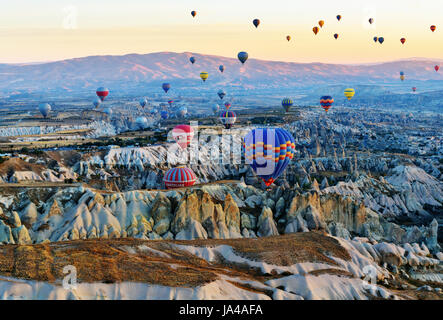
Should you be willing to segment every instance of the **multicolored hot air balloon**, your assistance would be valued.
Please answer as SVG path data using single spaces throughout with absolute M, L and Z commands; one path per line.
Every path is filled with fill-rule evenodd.
M 194 136 L 194 130 L 191 126 L 182 124 L 184 125 L 179 125 L 175 127 L 172 131 L 172 136 L 173 138 L 182 149 L 186 149 L 191 143 Z
M 371 18 L 368 20 L 370 24 L 373 24 L 374 20 L 375 19 Z
M 190 57 L 190 59 L 189 59 L 192 64 L 194 64 L 196 60 L 195 57 Z
M 218 104 L 214 104 L 216 105 L 213 105 L 212 110 L 214 114 L 218 114 L 219 110 L 220 110 L 220 106 Z
M 378 37 L 374 37 L 373 39 L 376 44 L 378 41 Z
M 169 114 L 168 113 L 166 110 L 162 110 L 160 113 L 160 115 L 163 120 L 167 120 L 169 118 Z
M 322 20 L 321 19 L 318 23 L 321 28 L 322 28 L 325 22 Z
M 279 176 L 283 173 L 295 154 L 295 141 L 292 135 L 287 131 L 281 128 L 261 128 L 252 130 L 244 137 L 245 157 L 247 162 L 258 176 L 263 180 L 266 186 L 269 186 L 277 180 Z
M 382 44 L 383 44 L 384 40 L 384 37 L 379 37 L 378 40 L 379 43 Z
M 403 45 L 406 41 L 406 39 L 405 38 L 401 38 L 400 41 Z
M 282 101 L 282 107 L 286 110 L 284 111 L 289 112 L 290 108 L 293 104 L 293 101 L 289 98 L 284 98 Z
M 435 25 L 431 25 L 430 30 L 433 32 L 437 31 L 436 30 L 436 26 Z
M 236 120 L 236 114 L 232 111 L 228 111 L 228 110 L 226 111 L 221 113 L 220 116 L 220 120 L 225 127 L 226 129 L 230 129 L 232 127 Z
M 333 103 L 334 103 L 334 99 L 330 96 L 322 96 L 320 100 L 320 103 L 323 109 L 327 112 L 331 108 Z
M 170 107 L 171 107 L 174 102 L 173 100 L 168 100 L 168 103 Z
M 286 38 L 288 42 L 291 40 L 291 36 L 287 35 Z
M 139 102 L 139 103 L 142 108 L 146 108 L 144 107 L 146 106 L 148 102 L 146 98 L 141 98 Z
M 165 173 L 164 180 L 165 187 L 168 189 L 172 189 L 176 188 L 187 187 L 194 185 L 197 179 L 195 173 L 189 168 L 182 166 L 170 169 Z
M 334 34 L 334 38 L 337 39 L 338 39 L 339 35 L 340 34 L 335 33 L 337 34 Z
M 355 94 L 355 90 L 352 88 L 347 88 L 346 90 L 345 88 L 344 94 L 345 96 L 348 100 L 349 101 L 352 99 Z
M 38 107 L 39 111 L 45 119 L 46 118 L 47 118 L 51 110 L 51 108 L 50 104 L 46 103 L 40 103 Z
M 417 88 L 416 87 L 412 87 L 412 91 L 415 92 L 417 91 Z
M 434 68 L 436 72 L 438 72 L 440 68 L 439 64 L 438 66 L 437 64 Z
M 222 100 L 226 95 L 225 91 L 221 90 L 219 90 L 217 94 L 218 94 L 219 98 Z
M 220 72 L 222 72 L 223 73 L 225 69 L 223 65 L 220 65 L 219 68 Z
M 96 109 L 100 106 L 102 101 L 101 100 L 101 99 L 97 97 L 95 100 L 94 98 L 93 105 Z
M 162 86 L 162 88 L 165 92 L 166 93 L 170 90 L 171 86 L 169 83 L 163 83 Z
M 193 17 L 195 17 L 197 13 L 196 11 L 191 11 L 192 18 Z
M 109 92 L 109 90 L 107 88 L 103 87 L 99 87 L 96 91 L 97 96 L 99 97 L 101 101 L 104 101 L 107 96 L 108 96 Z
M 253 22 L 253 24 L 257 29 L 260 24 L 260 20 L 258 19 L 254 19 Z
M 228 109 L 229 111 L 230 106 L 231 108 L 231 103 L 227 102 L 224 104 L 224 105 L 227 111 Z
M 312 28 L 314 29 L 312 29 L 315 35 L 317 35 L 319 31 L 319 29 L 316 25 L 315 27 Z
M 188 111 L 186 107 L 184 106 L 183 106 L 179 108 L 178 113 L 179 116 L 184 117 L 187 113 Z
M 244 64 L 248 58 L 248 53 L 246 52 L 239 52 L 238 54 L 238 58 L 241 63 Z
M 340 21 L 342 17 L 341 15 L 337 15 L 336 17 L 338 21 Z
M 405 75 L 403 71 L 400 72 L 400 77 L 401 81 L 404 81 L 405 79 Z
M 136 123 L 139 128 L 142 129 L 146 128 L 148 125 L 148 121 L 146 117 L 142 116 L 141 117 L 137 117 L 136 119 Z
M 200 77 L 203 81 L 204 82 L 208 79 L 209 75 L 208 72 L 201 72 L 200 75 Z

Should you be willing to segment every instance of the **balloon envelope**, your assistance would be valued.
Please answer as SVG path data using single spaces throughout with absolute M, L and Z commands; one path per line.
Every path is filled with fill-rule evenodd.
M 248 58 L 248 53 L 246 52 L 239 52 L 238 54 L 238 58 L 242 64 L 244 64 Z
M 148 121 L 146 117 L 137 117 L 136 120 L 136 122 L 139 128 L 143 129 L 147 127 L 148 123 Z
M 334 34 L 334 38 L 337 39 L 338 39 L 339 35 L 338 34 Z
M 345 88 L 344 94 L 346 98 L 350 101 L 353 97 L 355 94 L 355 90 L 352 88 L 347 88 L 346 90 Z
M 47 103 L 40 103 L 38 107 L 39 111 L 45 119 L 48 116 L 51 110 L 51 106 Z
M 314 28 L 313 26 L 313 31 L 316 36 L 319 31 L 319 29 L 316 25 Z
M 162 87 L 166 94 L 168 92 L 171 87 L 172 86 L 168 83 L 164 83 L 163 82 Z
M 259 26 L 260 22 L 260 20 L 258 19 L 254 19 L 253 21 L 253 25 L 257 28 Z
M 434 25 L 433 24 L 430 28 L 433 33 L 436 29 L 436 26 Z
M 196 59 L 194 57 L 190 57 L 190 61 L 193 65 L 195 63 Z
M 214 106 L 213 104 L 212 111 L 215 113 L 213 114 L 217 114 L 219 112 L 220 108 L 220 106 L 218 104 L 215 104 Z
M 202 72 L 200 73 L 200 77 L 204 82 L 208 79 L 209 75 L 208 72 Z
M 226 94 L 223 90 L 219 90 L 218 93 L 217 93 L 221 100 L 222 99 L 226 96 Z
M 236 114 L 232 111 L 225 111 L 220 114 L 220 120 L 225 127 L 226 129 L 230 129 L 232 126 L 236 121 Z
M 245 156 L 247 162 L 258 176 L 263 180 L 266 186 L 270 186 L 284 171 L 294 156 L 295 154 L 295 141 L 292 135 L 287 131 L 281 128 L 260 128 L 251 130 L 244 138 Z
M 440 66 L 436 65 L 434 68 L 436 72 L 438 72 L 440 68 Z
M 333 98 L 330 96 L 322 96 L 320 99 L 320 103 L 323 109 L 327 112 L 332 106 L 332 105 L 334 102 Z
M 195 173 L 190 168 L 184 167 L 173 168 L 168 170 L 165 174 L 164 178 L 164 182 L 167 189 L 171 189 L 184 187 L 188 187 L 194 185 L 197 179 Z
M 384 41 L 384 38 L 383 37 L 380 37 L 379 36 L 378 41 L 381 45 Z
M 291 36 L 287 35 L 289 36 L 286 36 L 287 41 L 290 41 L 291 40 Z
M 342 17 L 341 15 L 337 15 L 337 17 L 336 17 L 338 21 L 340 21 Z
M 322 20 L 321 19 L 318 23 L 321 28 L 322 28 L 325 22 Z
M 284 111 L 288 112 L 290 108 L 293 104 L 293 101 L 289 98 L 284 98 L 282 101 L 282 107 L 286 110 Z
M 406 41 L 406 39 L 405 38 L 401 38 L 400 41 L 403 45 Z
M 196 11 L 191 11 L 192 18 L 193 17 L 195 17 L 197 13 Z
M 97 97 L 93 102 L 93 106 L 96 108 L 97 108 L 101 105 L 101 101 L 102 102 L 100 98 Z
M 224 72 L 224 67 L 225 66 L 221 65 L 219 67 L 220 72 L 224 73 L 222 72 Z
M 108 107 L 104 109 L 104 113 L 105 113 L 109 116 L 111 116 L 113 111 L 112 110 L 112 109 Z
M 107 88 L 103 87 L 99 87 L 96 91 L 97 96 L 99 97 L 101 101 L 104 101 L 107 96 L 108 96 L 109 92 L 109 90 Z
M 140 99 L 139 103 L 142 108 L 144 108 L 147 104 L 147 99 L 143 98 L 141 99 Z

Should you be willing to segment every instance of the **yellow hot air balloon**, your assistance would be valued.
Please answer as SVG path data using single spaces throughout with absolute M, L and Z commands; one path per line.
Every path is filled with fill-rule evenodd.
M 200 78 L 204 81 L 206 81 L 208 79 L 209 75 L 207 72 L 201 72 L 200 74 Z
M 401 81 L 404 81 L 405 80 L 405 76 L 403 75 L 400 76 Z
M 318 23 L 321 28 L 322 28 L 325 22 L 322 20 L 321 19 Z
M 350 101 L 352 99 L 355 94 L 355 90 L 351 88 L 347 88 L 346 90 L 345 88 L 344 94 L 346 98 Z
M 316 25 L 314 28 L 313 26 L 313 31 L 316 36 L 319 31 L 319 29 Z

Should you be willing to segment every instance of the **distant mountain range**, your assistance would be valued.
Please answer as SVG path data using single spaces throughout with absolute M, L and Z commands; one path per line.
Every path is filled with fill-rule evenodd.
M 356 85 L 362 84 L 381 85 L 399 82 L 399 71 L 405 72 L 407 81 L 420 81 L 443 80 L 443 68 L 439 73 L 434 70 L 434 65 L 440 65 L 442 61 L 419 58 L 368 65 L 349 65 L 337 64 L 280 62 L 249 59 L 244 66 L 235 58 L 189 53 L 160 52 L 147 54 L 131 54 L 120 56 L 93 56 L 46 63 L 13 65 L 9 64 L 0 64 L 0 92 L 9 95 L 64 90 L 68 92 L 82 92 L 89 91 L 100 85 L 107 86 L 110 90 L 115 89 L 157 86 L 166 81 L 183 87 L 195 85 L 199 80 L 199 73 L 203 71 L 209 72 L 209 78 L 206 83 L 207 87 L 218 86 L 241 86 L 247 88 L 263 88 L 305 86 L 316 84 L 327 85 L 331 84 Z M 188 59 L 193 55 L 197 61 L 192 65 Z M 224 65 L 225 69 L 223 74 L 218 70 L 219 65 Z

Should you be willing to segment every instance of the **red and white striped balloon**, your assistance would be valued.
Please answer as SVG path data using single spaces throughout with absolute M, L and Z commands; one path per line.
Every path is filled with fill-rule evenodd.
M 167 189 L 171 189 L 185 187 L 193 186 L 197 179 L 195 173 L 190 168 L 184 167 L 178 167 L 176 168 L 169 169 L 166 173 L 164 177 L 164 182 Z

